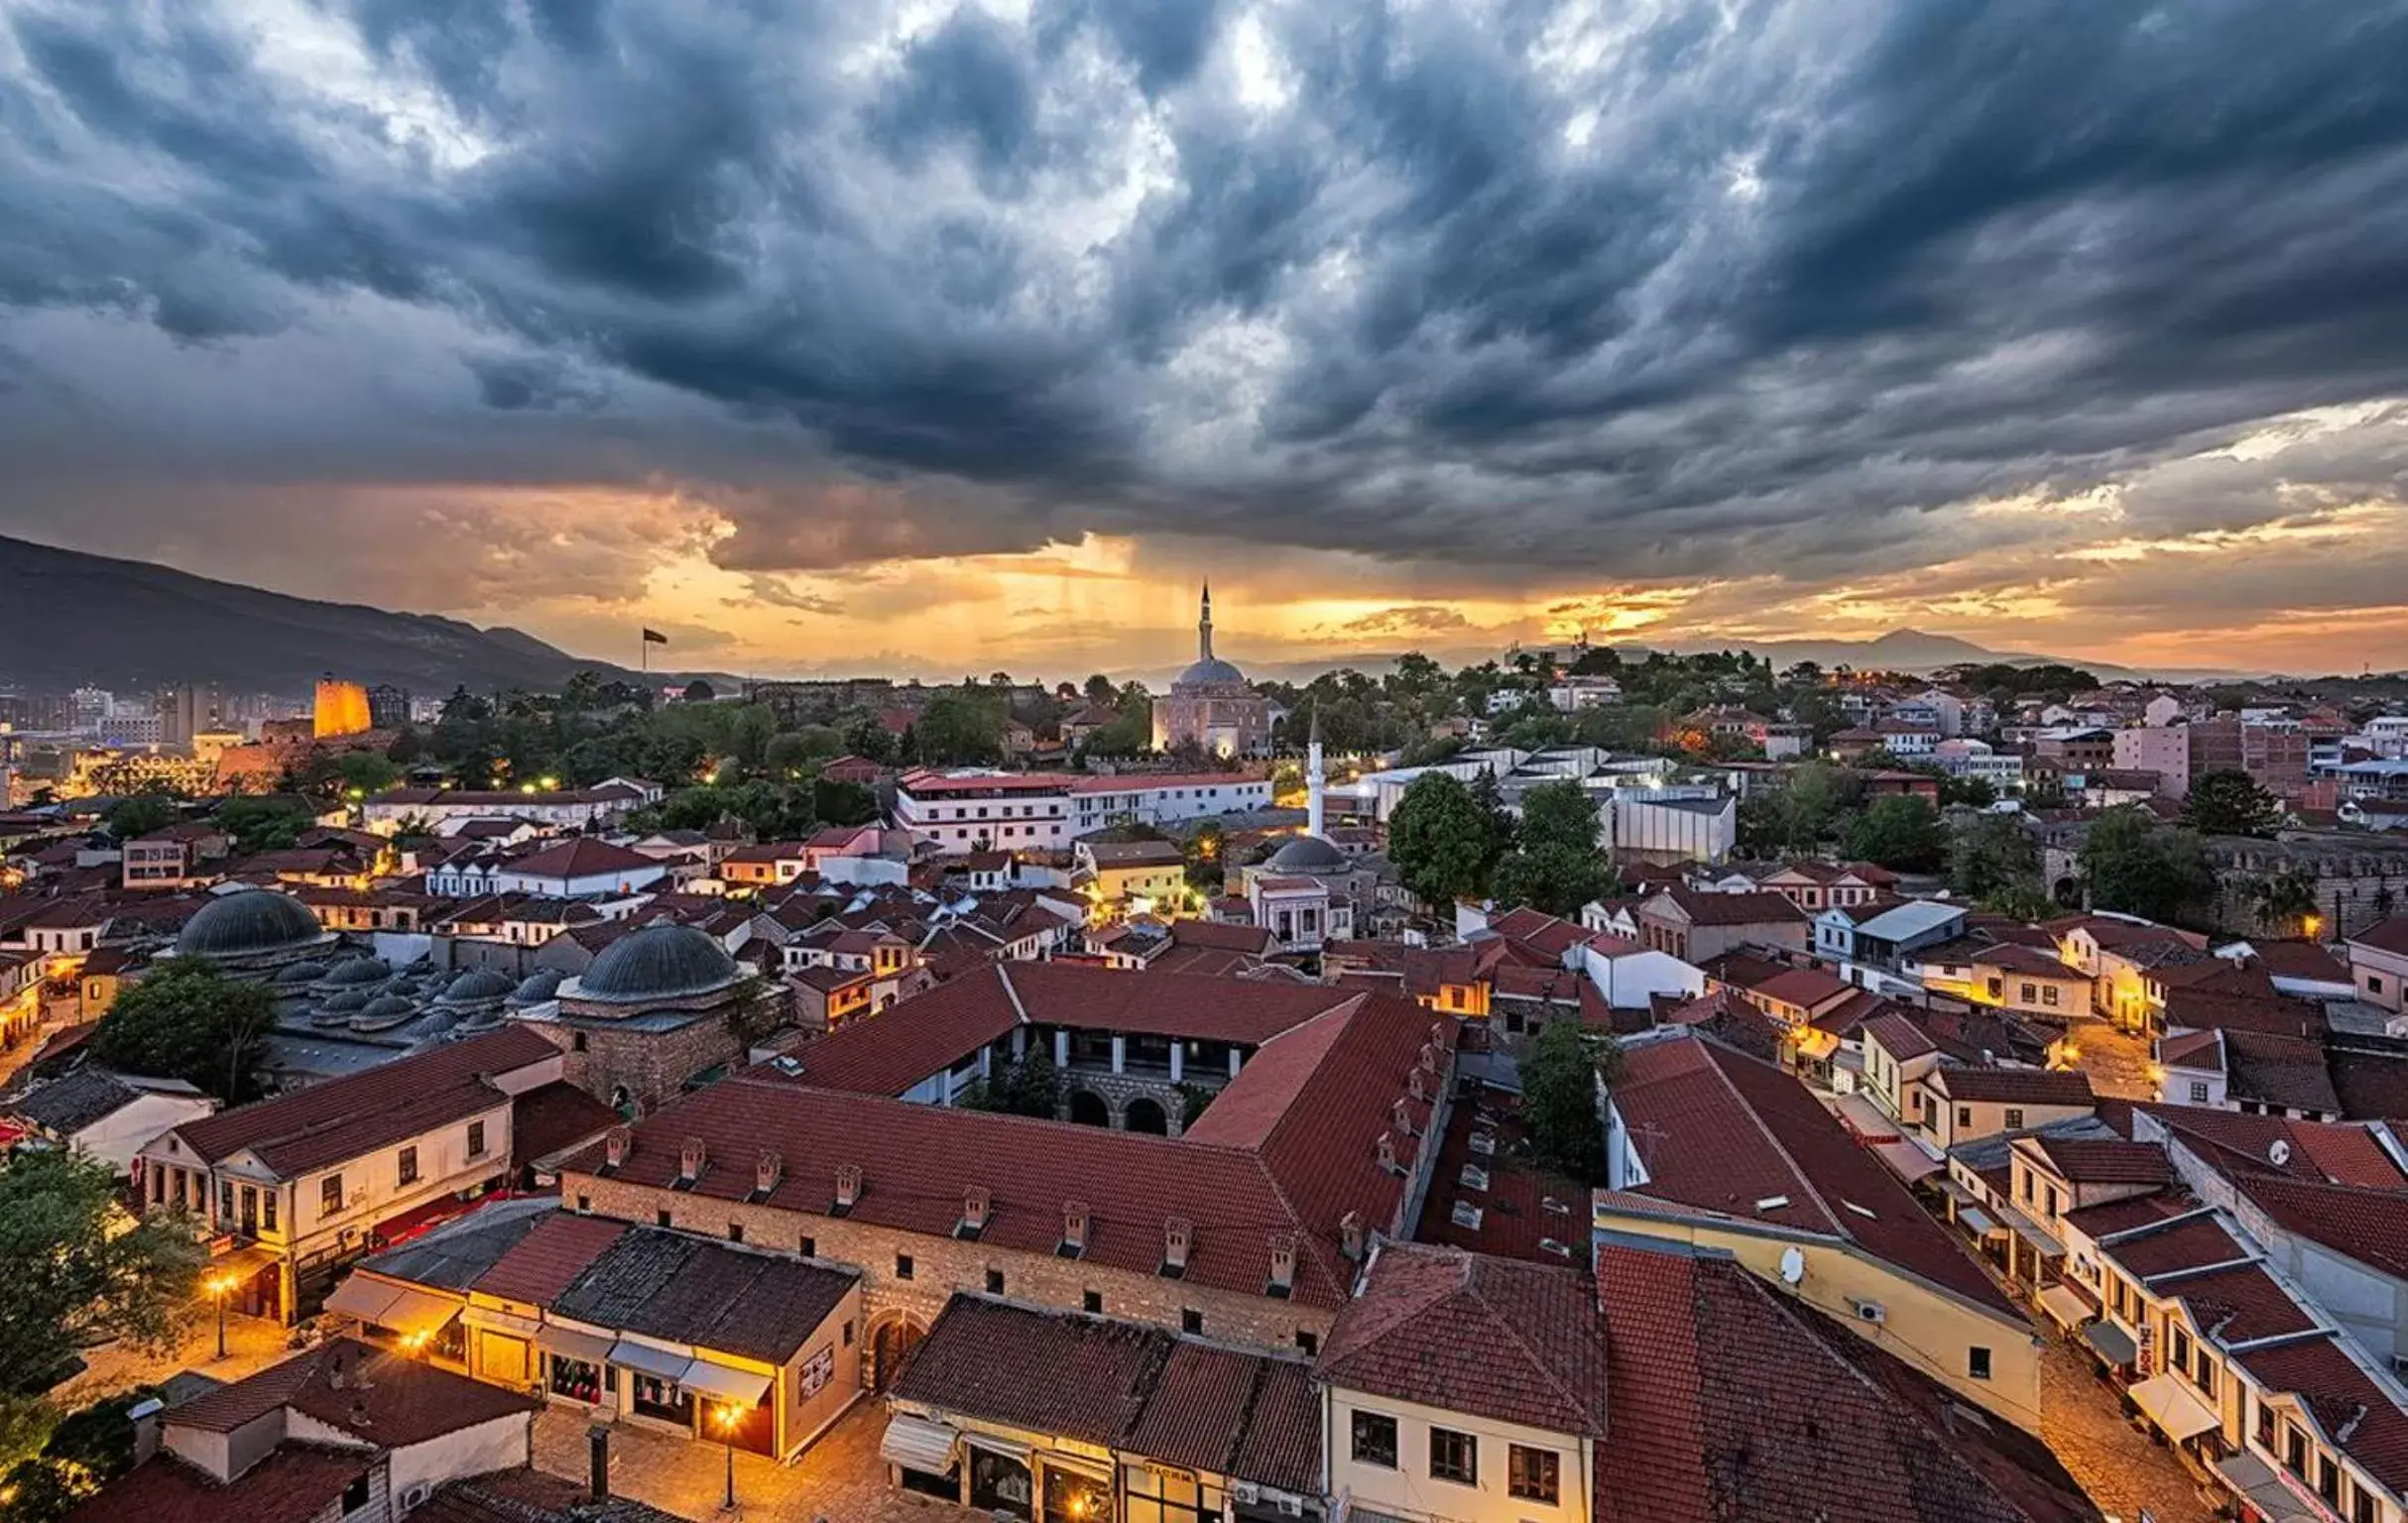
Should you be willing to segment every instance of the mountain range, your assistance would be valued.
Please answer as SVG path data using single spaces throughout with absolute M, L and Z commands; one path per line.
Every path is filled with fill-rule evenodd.
M 152 563 L 100 556 L 0 536 L 0 683 L 41 691 L 90 684 L 122 691 L 178 683 L 215 684 L 227 692 L 301 693 L 328 671 L 367 684 L 390 683 L 429 696 L 458 687 L 554 689 L 578 670 L 633 677 L 631 670 L 579 658 L 513 628 L 482 629 L 454 619 L 299 598 L 197 576 Z

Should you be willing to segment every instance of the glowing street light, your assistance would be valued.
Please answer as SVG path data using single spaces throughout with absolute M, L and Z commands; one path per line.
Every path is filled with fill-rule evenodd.
M 211 1277 L 204 1287 L 215 1299 L 217 1304 L 216 1356 L 221 1359 L 227 1356 L 227 1303 L 238 1282 L 230 1273 Z
M 736 1504 L 733 1453 L 734 1440 L 739 1422 L 739 1415 L 734 1403 L 723 1403 L 717 1408 L 716 1421 L 721 1431 L 726 1449 L 726 1473 L 723 1509 L 733 1512 Z

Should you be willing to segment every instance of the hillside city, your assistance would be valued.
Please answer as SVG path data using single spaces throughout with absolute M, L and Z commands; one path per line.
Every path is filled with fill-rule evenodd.
M 1563 643 L 1451 670 L 1424 655 L 1268 682 L 1219 648 L 1203 591 L 1193 660 L 1160 690 L 1112 677 L 720 681 L 596 667 L 551 687 L 419 691 L 330 671 L 310 693 L 16 686 L 0 653 L 0 1230 L 13 1292 L 0 1315 L 0 1522 L 647 1523 L 665 1518 L 1391 1523 L 2408 1521 L 2408 683 L 2397 676 L 2177 683 L 2008 660 L 1900 672 Z

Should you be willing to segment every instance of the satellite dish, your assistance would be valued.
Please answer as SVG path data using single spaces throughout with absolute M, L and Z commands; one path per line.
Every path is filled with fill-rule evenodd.
M 2270 1143 L 2268 1150 L 2269 1161 L 2277 1168 L 2286 1167 L 2292 1151 L 2290 1142 L 2286 1139 L 2278 1138 Z
M 1801 1282 L 1805 1268 L 1805 1261 L 1801 1250 L 1794 1246 L 1784 1249 L 1779 1262 L 1779 1272 L 1784 1283 L 1795 1286 Z

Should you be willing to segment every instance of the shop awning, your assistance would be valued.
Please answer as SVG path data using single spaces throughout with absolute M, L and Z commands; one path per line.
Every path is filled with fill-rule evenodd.
M 471 1304 L 462 1311 L 461 1318 L 464 1324 L 522 1339 L 534 1339 L 542 1330 L 542 1324 L 538 1320 Z
M 2071 1330 L 2098 1316 L 2097 1308 L 2072 1286 L 2060 1283 L 2048 1286 L 2039 1293 L 2037 1300 L 2042 1310 L 2062 1327 Z
M 2062 1257 L 2065 1251 L 2062 1241 L 2047 1231 L 2020 1212 L 2008 1210 L 2000 1213 L 2005 1226 L 2045 1256 Z
M 1980 1209 L 1969 1207 L 1960 1207 L 1956 1214 L 1956 1220 L 1969 1230 L 1981 1236 L 1987 1236 L 1998 1230 L 1989 1218 Z
M 2137 1348 L 2130 1335 L 2111 1322 L 2101 1320 L 2091 1323 L 2082 1329 L 2083 1338 L 2113 1365 L 2128 1365 L 2136 1358 Z
M 957 1446 L 961 1437 L 957 1430 L 906 1414 L 898 1413 L 891 1418 L 881 1444 L 880 1457 L 887 1463 L 940 1476 L 953 1467 Z
M 773 1382 L 773 1375 L 741 1369 L 699 1357 L 694 1359 L 680 1381 L 685 1388 L 721 1402 L 749 1407 L 758 1405 L 767 1394 Z
M 2220 1420 L 2179 1376 L 2167 1372 L 2134 1384 L 2126 1393 L 2145 1415 L 2173 1441 L 2182 1442 L 2219 1427 Z
M 2214 1462 L 2223 1482 L 2259 1515 L 2276 1523 L 2315 1523 L 2316 1515 L 2284 1483 L 2271 1466 L 2253 1454 L 2238 1453 Z
M 354 1318 L 365 1324 L 383 1324 L 385 1312 L 400 1300 L 405 1287 L 355 1272 L 337 1286 L 324 1303 L 324 1311 Z
M 608 1355 L 608 1362 L 672 1381 L 681 1381 L 694 1361 L 690 1354 L 667 1350 L 622 1338 L 611 1346 Z
M 598 1366 L 608 1361 L 613 1347 L 611 1339 L 577 1330 L 545 1324 L 540 1329 L 535 1339 L 540 1347 L 561 1357 Z
M 380 1325 L 407 1336 L 431 1335 L 459 1315 L 463 1309 L 463 1303 L 406 1286 L 398 1298 L 374 1320 Z
M 1903 1139 L 1874 1141 L 1868 1144 L 1870 1150 L 1904 1182 L 1913 1184 L 1944 1171 L 1946 1164 L 1933 1158 L 1914 1142 Z
M 967 1439 L 977 1447 L 1025 1463 L 1030 1458 L 1031 1448 L 1027 1443 L 989 1433 L 977 1432 L 966 1435 Z
M 231 1275 L 240 1280 L 246 1280 L 280 1261 L 282 1256 L 277 1250 L 260 1244 L 250 1244 L 233 1250 L 212 1259 L 206 1269 L 210 1276 Z

